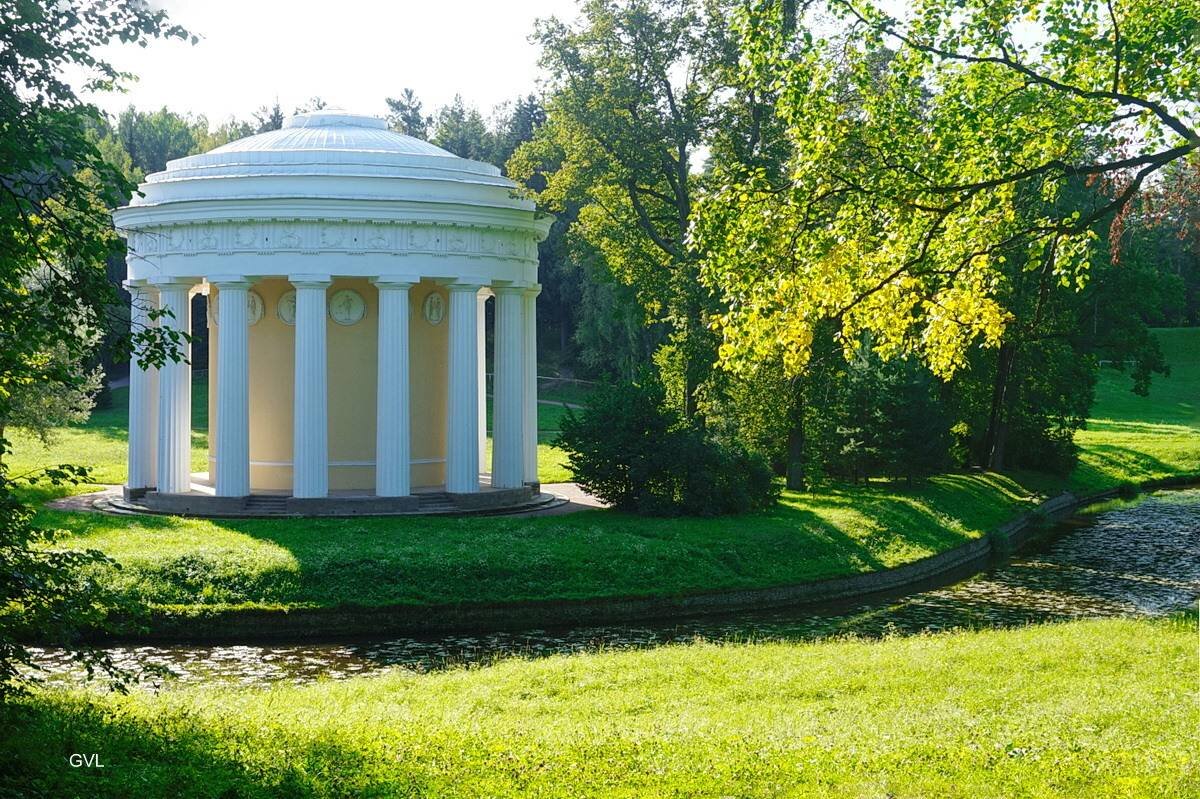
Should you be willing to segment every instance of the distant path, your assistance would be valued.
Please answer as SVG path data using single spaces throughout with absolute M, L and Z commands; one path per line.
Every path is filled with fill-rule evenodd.
M 586 406 L 575 403 L 571 403 L 563 401 L 544 399 L 539 399 L 537 403 L 541 404 L 565 407 L 574 410 L 585 410 Z

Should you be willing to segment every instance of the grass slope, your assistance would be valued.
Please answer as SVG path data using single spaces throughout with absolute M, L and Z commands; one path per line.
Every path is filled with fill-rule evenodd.
M 435 518 L 210 521 L 155 517 L 131 518 L 43 511 L 43 521 L 69 530 L 68 545 L 100 548 L 122 563 L 122 571 L 104 576 L 137 600 L 162 610 L 190 607 L 378 605 L 668 595 L 707 590 L 762 587 L 839 576 L 900 565 L 945 550 L 984 533 L 1046 494 L 1069 486 L 1084 489 L 1200 471 L 1200 360 L 1200 329 L 1163 331 L 1164 348 L 1174 368 L 1171 378 L 1156 380 L 1148 400 L 1128 392 L 1128 379 L 1109 369 L 1101 376 L 1095 420 L 1079 436 L 1084 449 L 1080 467 L 1068 482 L 1035 474 L 956 474 L 939 476 L 913 489 L 881 483 L 865 487 L 832 487 L 813 494 L 785 493 L 778 507 L 760 514 L 718 519 L 648 519 L 603 510 L 556 517 L 439 519 Z M 97 413 L 87 428 L 68 431 L 51 459 L 24 443 L 17 458 L 100 462 L 102 479 L 117 481 L 124 438 L 122 411 Z
M 489 667 L 425 674 L 398 671 L 384 676 L 265 690 L 182 689 L 155 695 L 40 694 L 0 711 L 0 794 L 103 797 L 638 796 L 1005 797 L 1183 797 L 1200 793 L 1194 732 L 1200 722 L 1195 684 L 1195 616 L 1165 620 L 1110 620 L 875 641 L 668 646 L 657 650 L 508 660 Z M 99 753 L 105 769 L 69 768 L 64 760 L 72 752 Z

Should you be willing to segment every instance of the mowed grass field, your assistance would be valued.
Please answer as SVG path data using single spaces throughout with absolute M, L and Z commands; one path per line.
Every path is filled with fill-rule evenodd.
M 1152 799 L 1200 795 L 1200 700 L 1196 680 L 1197 615 L 1191 612 L 1163 619 L 1113 619 L 866 640 L 674 644 L 653 649 L 510 659 L 430 673 L 397 670 L 376 676 L 256 689 L 203 686 L 115 695 L 89 690 L 40 690 L 0 708 L 0 796 L 41 797 L 654 797 L 824 797 L 918 799 L 1009 799 L 1053 797 Z M 532 591 L 580 595 L 602 588 L 630 591 L 722 581 L 751 583 L 887 565 L 964 540 L 1010 516 L 1038 493 L 1064 486 L 1042 476 L 948 475 L 910 492 L 880 486 L 789 496 L 770 513 L 727 520 L 645 520 L 599 511 L 558 519 L 393 520 L 380 526 L 308 522 L 242 527 L 229 523 L 48 513 L 46 519 L 74 528 L 73 542 L 101 546 L 140 574 L 146 598 L 220 603 L 229 587 L 244 584 L 245 596 L 337 602 L 334 588 L 374 602 L 406 595 L 422 602 L 471 588 L 474 596 L 519 596 Z M 1126 385 L 1107 373 L 1075 485 L 1081 487 L 1198 471 L 1197 370 L 1177 367 L 1145 404 L 1110 394 Z M 1170 345 L 1193 356 L 1200 338 L 1189 330 Z M 95 756 L 105 768 L 72 767 L 67 759 L 78 752 Z
M 261 607 L 307 608 L 345 605 L 374 606 L 672 595 L 711 590 L 755 588 L 827 578 L 896 566 L 941 552 L 985 533 L 1048 494 L 1070 487 L 1083 490 L 1200 471 L 1200 362 L 1200 329 L 1164 331 L 1161 337 L 1173 370 L 1170 378 L 1156 378 L 1149 399 L 1130 394 L 1128 378 L 1108 369 L 1101 377 L 1095 418 L 1080 435 L 1083 451 L 1080 466 L 1068 481 L 1037 474 L 946 474 L 914 487 L 884 483 L 852 487 L 831 486 L 814 493 L 785 492 L 777 507 L 759 514 L 711 519 L 656 519 L 598 510 L 563 516 L 537 517 L 220 520 L 111 516 L 43 510 L 41 520 L 69 532 L 62 545 L 100 548 L 123 566 L 100 576 L 138 603 L 165 614 Z M 118 395 L 115 408 L 96 413 L 88 426 L 64 431 L 59 444 L 48 453 L 29 439 L 19 441 L 14 471 L 50 461 L 95 464 L 97 481 L 120 482 L 124 477 L 124 415 Z M 203 393 L 194 402 L 197 431 L 203 431 Z M 203 462 L 203 432 L 196 433 L 197 469 Z M 563 455 L 544 444 L 543 465 Z M 541 412 L 549 418 L 563 409 L 543 404 Z
M 425 674 L 403 671 L 333 682 L 255 689 L 190 688 L 119 696 L 85 692 L 40 692 L 0 710 L 0 795 L 61 797 L 625 797 L 894 797 L 898 799 L 1005 799 L 1060 797 L 1165 799 L 1200 795 L 1200 770 L 1194 736 L 1200 720 L 1196 689 L 1196 617 L 1192 615 L 1158 620 L 1107 620 L 867 641 L 673 645 L 650 650 L 504 660 L 488 666 Z M 71 768 L 70 753 L 95 753 L 105 768 Z

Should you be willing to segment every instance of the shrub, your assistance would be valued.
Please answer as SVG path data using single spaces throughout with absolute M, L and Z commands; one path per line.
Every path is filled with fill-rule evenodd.
M 655 379 L 647 378 L 638 383 L 624 383 L 599 389 L 591 398 L 587 409 L 579 415 L 568 411 L 555 444 L 568 452 L 568 467 L 581 487 L 617 508 L 648 515 L 717 515 L 744 512 L 772 505 L 779 492 L 766 461 L 740 448 L 720 445 L 680 419 L 665 401 L 665 390 Z

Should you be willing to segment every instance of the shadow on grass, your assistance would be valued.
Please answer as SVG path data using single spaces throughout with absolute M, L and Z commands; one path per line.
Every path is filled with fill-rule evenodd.
M 211 605 L 232 602 L 317 606 L 484 603 L 682 595 L 699 592 L 772 587 L 884 569 L 950 549 L 1011 518 L 1029 494 L 1018 482 L 1001 475 L 948 475 L 908 490 L 885 484 L 836 488 L 815 495 L 786 494 L 782 503 L 768 511 L 736 517 L 662 519 L 605 511 L 546 517 L 194 520 L 155 516 L 123 517 L 45 511 L 46 522 L 72 531 L 71 544 L 120 551 L 123 584 L 136 585 L 139 598 L 152 604 Z
M 1111 444 L 1095 443 L 1089 445 L 1077 464 L 1071 478 L 1073 484 L 1086 488 L 1115 485 L 1123 481 L 1135 482 L 1179 473 L 1181 467 L 1166 462 L 1142 450 Z
M 86 698 L 39 694 L 0 708 L 0 795 L 18 797 L 86 797 L 124 799 L 131 797 L 218 797 L 225 799 L 260 797 L 299 797 L 355 794 L 356 789 L 371 789 L 369 772 L 378 766 L 366 754 L 334 739 L 332 732 L 304 743 L 280 732 L 266 746 L 260 730 L 249 730 L 232 720 L 223 724 L 206 722 L 184 712 L 156 718 L 153 723 Z M 424 793 L 419 774 L 399 775 L 391 780 L 397 793 Z M 72 767 L 69 759 L 74 754 L 96 755 L 103 767 Z

